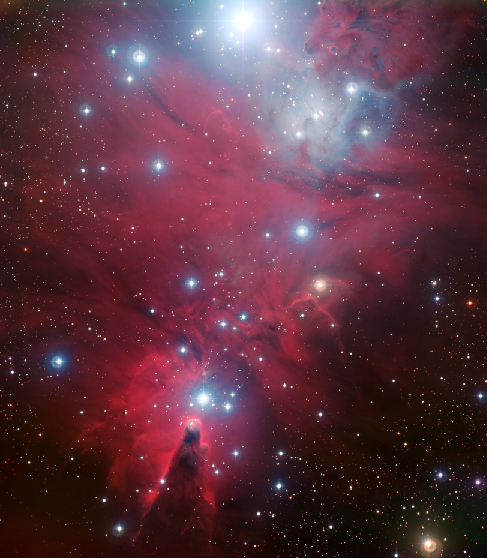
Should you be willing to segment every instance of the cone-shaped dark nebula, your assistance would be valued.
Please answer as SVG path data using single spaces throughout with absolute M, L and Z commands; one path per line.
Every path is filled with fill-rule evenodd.
M 0 141 L 2 279 L 0 419 L 3 433 L 0 509 L 0 554 L 8 558 L 164 557 L 168 558 L 485 556 L 487 545 L 485 506 L 487 467 L 485 460 L 487 211 L 485 139 L 486 61 L 485 2 L 473 0 L 351 0 L 248 2 L 125 0 L 54 2 L 13 1 L 2 4 L 0 46 L 2 55 Z

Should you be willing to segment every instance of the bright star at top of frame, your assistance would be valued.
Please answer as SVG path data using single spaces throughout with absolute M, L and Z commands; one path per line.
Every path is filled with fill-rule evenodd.
M 248 13 L 242 12 L 236 17 L 235 21 L 240 29 L 243 31 L 248 28 L 251 24 L 252 20 L 251 16 Z
M 282 484 L 280 482 L 278 483 L 277 483 L 276 487 L 279 491 L 282 487 Z

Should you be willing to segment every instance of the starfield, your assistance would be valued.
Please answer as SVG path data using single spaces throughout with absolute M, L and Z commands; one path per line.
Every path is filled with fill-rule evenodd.
M 70 1 L 3 1 L 0 11 L 1 389 L 0 555 L 5 558 L 322 558 L 486 557 L 486 374 L 487 205 L 486 182 L 486 2 L 470 0 L 180 1 Z

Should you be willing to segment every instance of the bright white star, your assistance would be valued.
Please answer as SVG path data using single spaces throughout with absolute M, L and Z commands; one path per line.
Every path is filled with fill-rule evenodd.
M 141 64 L 145 61 L 146 56 L 144 52 L 143 51 L 139 49 L 140 50 L 136 50 L 133 55 L 133 59 L 136 63 Z
M 209 401 L 209 396 L 205 393 L 203 393 L 198 396 L 198 401 L 202 406 L 206 405 Z
M 358 86 L 356 83 L 352 82 L 350 82 L 347 86 L 346 88 L 348 93 L 351 95 L 355 94 L 358 90 Z
M 250 15 L 244 12 L 241 12 L 236 18 L 236 22 L 239 28 L 243 31 L 247 28 L 249 27 L 252 22 L 252 19 Z

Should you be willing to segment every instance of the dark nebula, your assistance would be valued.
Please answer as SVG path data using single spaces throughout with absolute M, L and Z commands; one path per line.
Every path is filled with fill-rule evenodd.
M 236 23 L 242 2 L 110 2 L 7 2 L 2 5 L 0 44 L 2 58 L 0 135 L 3 377 L 0 398 L 3 466 L 0 497 L 0 554 L 8 558 L 133 557 L 482 556 L 487 552 L 485 505 L 486 296 L 485 7 L 482 1 L 327 0 L 323 2 L 244 3 L 252 21 L 243 32 Z
M 160 554 L 160 548 L 185 555 L 199 556 L 211 541 L 212 526 L 211 518 L 214 514 L 214 506 L 205 497 L 206 478 L 205 474 L 205 463 L 209 447 L 200 443 L 200 423 L 192 420 L 187 422 L 182 442 L 173 455 L 166 477 L 161 480 L 162 487 L 142 520 L 141 530 L 134 539 L 135 545 L 141 555 Z

